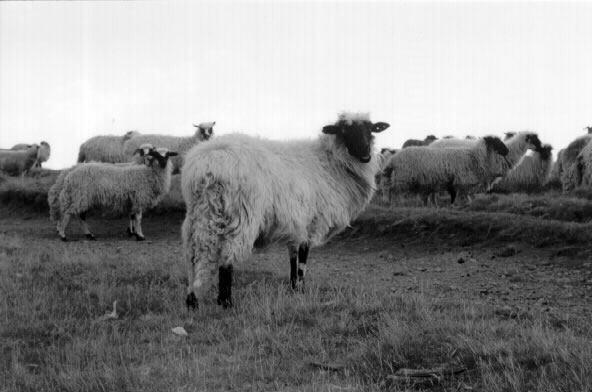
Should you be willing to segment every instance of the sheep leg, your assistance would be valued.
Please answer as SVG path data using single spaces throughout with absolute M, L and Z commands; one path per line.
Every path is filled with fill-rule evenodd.
M 219 279 L 219 292 L 217 300 L 218 305 L 222 305 L 224 309 L 225 308 L 232 307 L 232 289 L 233 267 L 232 263 L 227 265 L 220 266 L 218 271 Z
M 202 254 L 196 262 L 197 257 L 195 255 L 191 256 L 191 268 L 189 276 L 189 281 L 188 294 L 186 298 L 186 304 L 188 309 L 198 309 L 198 295 L 201 299 L 204 293 L 208 290 L 214 279 L 217 272 L 220 273 L 221 269 L 216 267 L 218 267 L 218 253 L 211 255 L 215 257 L 208 257 Z M 230 294 L 230 289 L 227 289 L 226 287 L 232 284 L 232 274 L 227 267 L 224 271 L 225 275 L 222 283 L 226 286 L 224 291 L 225 294 Z M 229 297 L 228 299 L 231 304 L 231 300 Z M 222 297 L 222 300 L 227 298 Z
M 138 212 L 136 213 L 135 214 L 135 220 L 134 235 L 136 236 L 136 240 L 139 241 L 144 241 L 145 239 L 144 235 L 143 234 L 141 226 L 142 212 Z
M 289 245 L 288 248 L 290 263 L 290 281 L 292 290 L 295 290 L 297 286 L 298 266 L 298 258 L 299 248 L 293 245 Z
M 299 246 L 298 253 L 298 262 L 299 260 L 298 269 L 298 282 L 302 289 L 304 286 L 304 280 L 306 273 L 306 264 L 309 251 L 309 245 L 306 243 L 304 243 Z
M 61 220 L 57 225 L 58 231 L 59 236 L 62 241 L 67 241 L 67 238 L 65 234 L 65 231 L 68 225 L 70 218 L 71 214 L 65 213 L 67 214 L 63 214 L 63 216 Z
M 95 236 L 92 234 L 86 221 L 86 212 L 83 212 L 79 214 L 80 221 L 83 232 L 88 240 L 96 240 Z
M 127 229 L 127 233 L 129 237 L 134 236 L 135 234 L 135 226 L 134 228 L 135 214 L 133 213 L 132 212 L 129 216 L 129 225 Z

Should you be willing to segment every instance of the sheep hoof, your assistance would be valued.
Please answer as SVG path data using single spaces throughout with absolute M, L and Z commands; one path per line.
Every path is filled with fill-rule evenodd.
M 138 235 L 140 234 L 134 233 L 135 236 L 137 241 L 144 241 L 145 239 L 145 237 Z
M 128 227 L 126 231 L 127 231 L 128 237 L 131 237 L 135 235 L 135 232 L 131 229 Z
M 87 239 L 92 241 L 96 241 L 96 237 L 93 234 L 89 233 L 90 234 L 86 234 L 86 237 Z
M 65 242 L 69 241 L 68 240 L 66 236 L 60 236 L 61 241 Z
M 198 302 L 197 298 L 193 292 L 192 292 L 188 294 L 186 300 L 186 305 L 189 311 L 190 310 L 197 310 L 198 308 Z
M 233 307 L 232 302 L 233 301 L 229 298 L 223 299 L 219 297 L 218 297 L 217 301 L 218 305 L 220 305 L 225 309 Z

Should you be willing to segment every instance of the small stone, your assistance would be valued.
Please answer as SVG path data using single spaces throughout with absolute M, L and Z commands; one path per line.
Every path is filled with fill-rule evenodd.
M 180 336 L 187 336 L 188 334 L 186 330 L 182 327 L 174 327 L 176 328 L 172 328 L 172 332 L 177 335 Z

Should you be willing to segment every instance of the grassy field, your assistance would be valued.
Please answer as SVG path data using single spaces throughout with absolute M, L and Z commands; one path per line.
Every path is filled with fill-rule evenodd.
M 303 292 L 293 293 L 287 286 L 287 259 L 284 249 L 275 249 L 253 258 L 280 259 L 283 264 L 275 269 L 268 262 L 255 269 L 253 261 L 237 266 L 233 308 L 225 311 L 215 305 L 214 292 L 197 312 L 188 312 L 183 305 L 187 269 L 181 257 L 179 227 L 183 212 L 178 212 L 179 193 L 174 187 L 168 204 L 148 215 L 145 224 L 148 241 L 140 244 L 116 233 L 125 229 L 125 220 L 105 219 L 97 215 L 91 221 L 98 234 L 99 242 L 75 241 L 61 244 L 55 235 L 42 200 L 56 173 L 50 173 L 31 178 L 0 180 L 0 391 L 7 391 L 522 391 L 592 391 L 592 331 L 589 317 L 575 311 L 559 320 L 541 308 L 501 308 L 460 294 L 446 297 L 432 294 L 440 288 L 409 276 L 415 287 L 392 290 L 375 283 L 378 274 L 400 275 L 398 267 L 424 247 L 439 268 L 448 256 L 439 256 L 446 247 L 447 255 L 478 248 L 484 251 L 519 242 L 526 248 L 538 249 L 571 247 L 581 250 L 577 257 L 590 260 L 590 202 L 584 197 L 553 195 L 484 195 L 466 209 L 371 206 L 358 221 L 327 250 L 314 251 L 315 263 L 343 267 L 337 249 L 354 249 L 348 255 L 355 272 L 315 270 Z M 592 263 L 587 263 L 573 274 L 592 283 Z M 379 269 L 369 255 L 378 253 L 394 258 Z M 506 270 L 509 263 L 483 261 L 488 269 Z M 424 370 L 423 377 L 405 377 L 405 369 Z M 560 271 L 569 272 L 568 257 L 557 262 Z M 592 286 L 582 280 L 580 290 L 591 294 Z M 171 330 L 182 326 L 188 334 L 180 337 Z M 571 281 L 550 293 L 559 296 Z M 107 317 L 116 301 L 116 317 Z M 507 259 L 518 265 L 523 258 Z M 562 273 L 548 272 L 552 278 Z

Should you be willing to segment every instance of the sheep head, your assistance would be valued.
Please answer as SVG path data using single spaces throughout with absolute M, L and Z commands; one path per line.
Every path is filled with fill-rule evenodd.
M 196 132 L 200 140 L 201 140 L 205 141 L 210 139 L 213 135 L 213 128 L 216 122 L 212 122 L 203 122 L 198 125 L 193 124 L 193 126 L 197 128 Z
M 372 123 L 367 114 L 341 113 L 338 122 L 332 125 L 325 126 L 322 131 L 324 134 L 335 135 L 337 141 L 343 143 L 346 147 L 350 155 L 356 158 L 363 163 L 368 163 L 371 159 L 371 154 L 373 139 L 372 133 L 378 133 L 387 129 L 390 125 L 383 122 Z
M 428 135 L 425 139 L 424 141 L 428 143 L 429 144 L 439 139 L 434 135 Z
M 550 159 L 551 158 L 552 146 L 548 144 L 545 144 L 540 148 L 536 150 L 535 150 L 540 156 L 543 161 L 546 161 Z
M 154 148 L 149 150 L 148 155 L 151 164 L 155 159 L 163 170 L 166 167 L 170 157 L 179 155 L 177 152 L 171 152 L 166 148 Z
M 529 149 L 535 150 L 536 151 L 542 147 L 542 144 L 536 133 L 526 133 L 525 137 L 525 141 L 527 144 Z
M 493 136 L 486 136 L 482 138 L 484 140 L 487 147 L 487 148 L 492 150 L 499 155 L 503 156 L 504 157 L 508 155 L 509 151 L 508 147 L 497 137 Z

